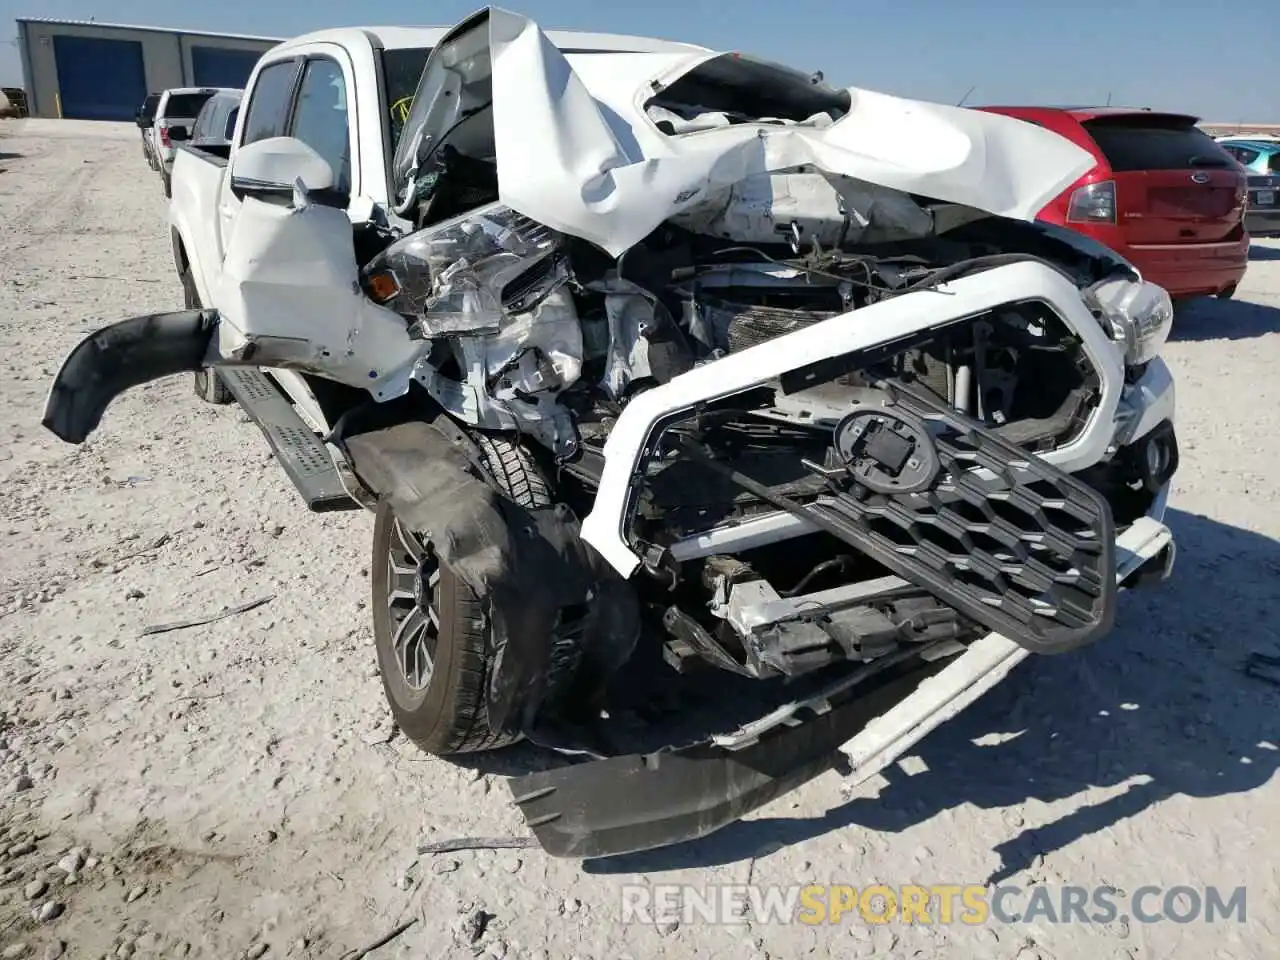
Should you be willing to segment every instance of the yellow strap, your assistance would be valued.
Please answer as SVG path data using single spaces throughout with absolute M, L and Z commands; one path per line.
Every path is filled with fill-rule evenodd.
M 394 118 L 401 123 L 405 123 L 413 100 L 413 96 L 408 96 L 398 99 L 391 107 L 391 112 Z

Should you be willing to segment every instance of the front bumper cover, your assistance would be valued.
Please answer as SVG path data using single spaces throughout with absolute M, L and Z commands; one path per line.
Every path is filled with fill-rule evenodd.
M 508 780 L 511 793 L 539 844 L 554 857 L 593 858 L 627 854 L 693 840 L 717 831 L 830 768 L 839 750 L 853 766 L 853 781 L 861 782 L 887 766 L 945 720 L 952 718 L 1006 676 L 1030 651 L 998 633 L 987 634 L 954 659 L 895 664 L 885 673 L 889 680 L 863 696 L 854 695 L 855 683 L 845 682 L 830 699 L 814 698 L 776 712 L 787 716 L 767 730 L 744 730 L 685 748 L 592 761 Z M 1121 589 L 1168 577 L 1174 558 L 1173 538 L 1162 519 L 1168 490 L 1164 490 L 1149 515 L 1132 524 L 1116 540 L 1115 582 Z M 804 713 L 814 714 L 811 719 L 792 725 Z

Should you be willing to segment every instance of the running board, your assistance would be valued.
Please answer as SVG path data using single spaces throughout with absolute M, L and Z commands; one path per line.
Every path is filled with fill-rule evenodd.
M 360 505 L 347 493 L 331 456 L 321 440 L 296 412 L 290 402 L 259 369 L 248 367 L 218 367 L 217 372 L 238 404 L 262 431 L 276 458 L 310 510 L 314 512 L 325 512 L 360 509 Z

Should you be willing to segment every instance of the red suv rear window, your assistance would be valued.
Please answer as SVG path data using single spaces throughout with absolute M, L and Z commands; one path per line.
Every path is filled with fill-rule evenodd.
M 1083 126 L 1098 146 L 1115 172 L 1149 170 L 1177 170 L 1199 168 L 1233 168 L 1236 162 L 1217 143 L 1186 118 L 1155 115 L 1124 115 L 1116 117 L 1103 117 L 1083 122 Z

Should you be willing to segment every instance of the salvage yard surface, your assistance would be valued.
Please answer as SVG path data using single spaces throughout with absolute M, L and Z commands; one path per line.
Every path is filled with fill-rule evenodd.
M 911 758 L 849 794 L 834 771 L 700 843 L 606 861 L 553 860 L 536 849 L 491 849 L 418 856 L 418 845 L 459 837 L 524 837 L 502 778 L 547 762 L 528 747 L 453 763 L 426 757 L 394 732 L 377 677 L 368 610 L 370 514 L 309 514 L 239 408 L 202 405 L 182 377 L 130 391 L 108 410 L 101 431 L 80 448 L 60 443 L 38 423 L 49 382 L 69 348 L 101 323 L 183 303 L 171 258 L 160 182 L 147 168 L 133 126 L 0 120 L 0 494 L 0 956 L 79 957 L 350 957 L 413 921 L 371 957 L 734 957 L 1273 958 L 1279 933 L 1280 687 L 1244 670 L 1250 653 L 1280 653 L 1273 619 L 1280 606 L 1280 242 L 1259 241 L 1236 302 L 1200 301 L 1181 310 L 1166 355 L 1177 378 L 1182 459 L 1167 518 L 1178 540 L 1178 569 L 1164 589 L 1123 597 L 1119 628 L 1093 648 L 1056 658 L 1031 658 L 985 700 L 924 742 Z M 868 925 L 853 914 L 827 925 L 623 923 L 621 892 L 626 884 L 743 884 L 1012 884 L 1027 888 L 1247 887 L 1245 922 L 1191 923 Z M 146 628 L 253 607 L 205 625 L 156 633 Z

